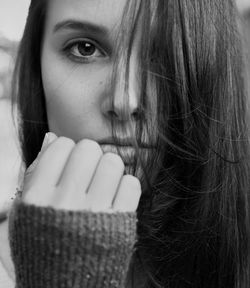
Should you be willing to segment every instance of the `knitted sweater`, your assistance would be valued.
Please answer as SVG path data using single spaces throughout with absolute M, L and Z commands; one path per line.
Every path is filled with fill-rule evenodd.
M 51 207 L 40 207 L 23 203 L 19 199 L 15 201 L 9 217 L 9 238 L 12 257 L 15 269 L 16 279 L 16 288 L 37 288 L 41 287 L 46 288 L 86 288 L 125 287 L 126 278 L 130 261 L 136 240 L 136 213 L 129 212 L 103 213 L 97 213 L 89 211 L 79 211 L 57 210 Z

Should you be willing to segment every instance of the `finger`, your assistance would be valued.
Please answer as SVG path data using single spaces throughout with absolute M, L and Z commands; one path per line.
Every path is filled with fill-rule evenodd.
M 29 203 L 38 204 L 43 206 L 48 203 L 53 195 L 51 194 L 57 184 L 66 162 L 72 150 L 75 145 L 74 141 L 68 138 L 64 137 L 60 137 L 49 145 L 46 149 L 41 155 L 31 176 L 28 185 L 25 180 L 24 187 L 24 200 Z
M 24 201 L 26 196 L 27 191 L 29 191 L 32 186 L 32 181 L 33 173 L 37 165 L 40 160 L 41 156 L 51 143 L 58 138 L 54 133 L 50 132 L 49 132 L 47 133 L 46 133 L 43 141 L 41 149 L 36 158 L 28 168 L 24 172 L 23 182 L 21 183 L 22 197 Z
M 86 201 L 86 209 L 89 209 L 93 211 L 103 211 L 107 209 L 111 208 L 113 200 L 117 191 L 122 176 L 124 172 L 124 164 L 120 156 L 113 153 L 107 153 L 103 155 L 98 166 L 95 174 L 87 192 Z
M 41 156 L 52 142 L 58 138 L 55 133 L 49 132 L 47 134 L 46 132 L 42 145 L 41 150 L 38 154 L 36 158 L 32 163 L 27 169 L 25 173 L 29 177 L 31 176 L 34 170 L 37 165 L 37 164 L 40 160 Z
M 84 209 L 85 199 L 85 195 L 96 169 L 101 157 L 102 157 L 103 153 L 98 143 L 92 140 L 84 139 L 78 143 L 72 152 L 67 162 L 60 178 L 59 182 L 57 186 L 57 193 L 61 193 L 61 199 L 58 203 L 58 207 L 66 209 L 73 209 L 75 210 Z
M 136 211 L 136 210 L 138 206 L 141 194 L 141 185 L 139 179 L 131 175 L 124 175 L 122 179 L 115 199 L 113 205 L 113 209 L 116 211 L 127 212 L 131 212 Z

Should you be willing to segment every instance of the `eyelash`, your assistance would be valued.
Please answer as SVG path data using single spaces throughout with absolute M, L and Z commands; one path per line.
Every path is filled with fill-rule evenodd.
M 107 53 L 101 48 L 100 48 L 98 44 L 94 43 L 92 40 L 86 39 L 78 39 L 80 40 L 75 40 L 69 43 L 63 48 L 63 52 L 67 54 L 65 55 L 74 61 L 82 63 L 88 63 L 93 62 L 97 59 L 95 58 L 100 58 L 104 57 L 105 58 L 107 57 Z M 98 51 L 100 55 L 96 56 L 91 55 L 87 56 L 81 55 L 81 54 L 79 50 L 79 46 L 83 44 L 88 44 L 92 46 L 95 50 L 94 55 Z M 75 49 L 77 49 L 77 52 L 74 52 Z M 75 55 L 78 53 L 80 55 Z

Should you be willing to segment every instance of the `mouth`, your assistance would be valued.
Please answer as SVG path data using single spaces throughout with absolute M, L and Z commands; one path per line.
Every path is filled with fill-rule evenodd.
M 110 152 L 119 155 L 122 159 L 124 163 L 125 167 L 126 174 L 130 174 L 137 173 L 139 178 L 142 173 L 141 172 L 141 165 L 137 160 L 136 150 L 133 145 L 134 142 L 132 138 L 129 137 L 125 138 L 120 138 L 116 139 L 116 142 L 112 137 L 104 139 L 100 139 L 98 142 L 104 154 Z M 156 149 L 156 145 L 155 147 L 152 142 L 149 144 L 142 141 L 138 143 L 139 154 L 143 159 L 147 159 L 149 155 L 152 151 Z
M 104 153 L 108 153 L 110 152 L 119 155 L 122 159 L 124 163 L 124 170 L 125 174 L 130 174 L 135 176 L 139 178 L 138 179 L 142 180 L 144 174 L 141 165 L 138 165 L 137 161 L 136 160 L 136 152 L 135 148 L 130 145 L 123 145 L 107 144 L 103 144 L 99 142 L 99 144 L 103 152 Z M 151 152 L 149 148 L 145 149 L 140 146 L 139 149 L 139 153 L 142 155 L 146 155 Z
M 125 147 L 132 147 L 133 143 L 134 142 L 132 138 L 116 139 L 118 140 L 114 142 L 113 138 L 109 138 L 102 140 L 98 141 L 100 145 L 108 145 L 120 147 L 124 148 Z M 155 147 L 155 146 L 147 144 L 148 143 L 140 142 L 138 145 L 140 149 L 154 149 Z
M 135 149 L 131 146 L 117 146 L 110 144 L 100 144 L 103 153 L 107 153 L 110 152 L 121 156 L 122 160 L 124 161 L 124 165 L 127 166 L 131 166 L 135 164 Z

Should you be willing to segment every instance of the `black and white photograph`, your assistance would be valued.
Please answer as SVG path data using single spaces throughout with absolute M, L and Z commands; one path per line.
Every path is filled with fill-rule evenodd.
M 250 288 L 250 0 L 0 0 L 0 288 Z

